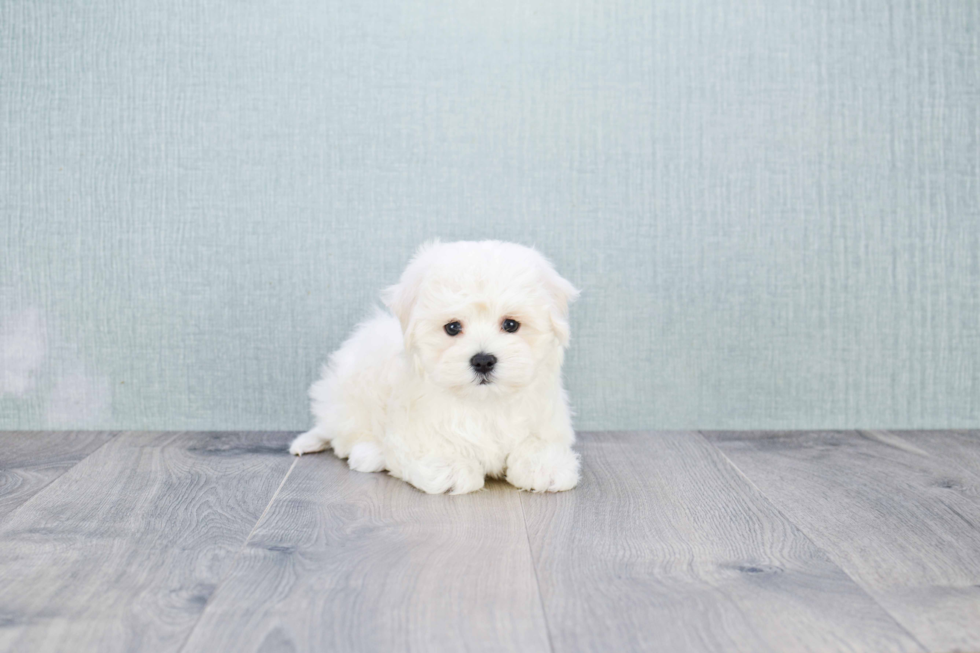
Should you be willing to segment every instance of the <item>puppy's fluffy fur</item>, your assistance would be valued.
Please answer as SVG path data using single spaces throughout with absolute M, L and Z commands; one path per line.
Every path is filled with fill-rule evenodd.
M 297 456 L 330 448 L 354 470 L 370 473 L 385 470 L 428 493 L 467 493 L 483 488 L 485 476 L 502 477 L 518 488 L 537 492 L 569 490 L 576 485 L 580 473 L 567 397 L 562 384 L 561 367 L 569 339 L 568 308 L 579 292 L 536 250 L 510 243 L 488 241 L 423 244 L 396 284 L 382 293 L 391 314 L 382 311 L 358 326 L 352 336 L 331 356 L 320 378 L 310 389 L 315 427 L 295 439 L 289 450 Z M 479 353 L 497 358 L 488 375 L 470 361 Z M 504 320 L 515 320 L 520 326 L 510 333 L 504 327 Z M 445 326 L 456 322 L 460 333 L 451 336 Z

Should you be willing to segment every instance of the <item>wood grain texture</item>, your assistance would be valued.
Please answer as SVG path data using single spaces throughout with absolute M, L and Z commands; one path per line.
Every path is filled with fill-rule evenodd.
M 963 496 L 980 498 L 980 431 L 944 430 L 926 430 L 922 431 L 864 431 L 871 437 L 886 437 L 893 436 L 912 445 L 926 453 L 940 464 L 947 464 L 961 471 L 967 484 L 956 486 Z M 956 484 L 951 478 L 947 484 Z M 974 479 L 971 483 L 970 478 Z
M 32 501 L 29 508 L 16 511 L 0 529 L 0 579 L 0 651 L 174 651 L 183 643 L 216 585 L 226 575 L 235 556 L 293 462 L 285 452 L 289 433 L 122 433 L 65 474 Z
M 980 650 L 980 504 L 976 496 L 976 476 L 937 451 L 953 452 L 952 442 L 937 448 L 938 436 L 931 439 L 886 432 L 706 433 L 761 491 L 931 651 Z M 976 461 L 975 443 L 960 442 Z M 955 457 L 963 461 L 967 455 L 961 450 Z
M 445 651 L 868 651 L 980 651 L 980 435 L 976 432 L 866 432 L 832 433 L 610 433 L 582 434 L 583 478 L 577 490 L 557 495 L 522 495 L 503 483 L 490 483 L 485 492 L 461 497 L 430 497 L 388 476 L 353 473 L 329 454 L 293 459 L 283 453 L 292 433 L 141 433 L 103 434 L 60 434 L 0 434 L 0 469 L 40 468 L 36 475 L 64 472 L 0 521 L 0 651 Z
M 593 651 L 917 651 L 920 645 L 733 468 L 723 456 L 697 433 L 619 433 L 582 438 L 583 478 L 577 490 L 559 495 L 521 495 L 547 619 L 556 652 Z
M 301 458 L 246 546 L 227 582 L 215 593 L 185 650 L 209 652 L 217 650 L 255 651 L 548 651 L 549 645 L 516 489 L 492 481 L 483 492 L 461 496 L 430 496 L 385 475 L 355 473 L 329 454 Z
M 0 524 L 10 514 L 111 438 L 114 434 L 107 432 L 81 431 L 77 432 L 0 432 Z

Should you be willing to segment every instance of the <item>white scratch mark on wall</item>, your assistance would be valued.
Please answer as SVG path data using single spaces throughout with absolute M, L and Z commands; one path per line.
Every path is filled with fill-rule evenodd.
M 23 397 L 33 390 L 36 382 L 36 373 L 44 360 L 47 350 L 44 323 L 37 308 L 31 307 L 7 317 L 0 326 L 0 397 L 11 395 L 18 398 Z

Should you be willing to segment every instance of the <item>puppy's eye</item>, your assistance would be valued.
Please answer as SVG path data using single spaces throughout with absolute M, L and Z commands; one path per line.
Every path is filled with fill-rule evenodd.
M 520 323 L 512 319 L 508 318 L 503 321 L 501 326 L 504 331 L 512 333 L 517 331 L 520 327 Z
M 462 331 L 462 327 L 461 323 L 457 321 L 452 321 L 454 322 L 447 323 L 444 327 L 445 332 L 450 336 L 454 336 L 458 335 Z

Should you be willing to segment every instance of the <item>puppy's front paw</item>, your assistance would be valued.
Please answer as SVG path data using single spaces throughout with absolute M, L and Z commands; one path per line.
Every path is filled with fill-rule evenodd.
M 448 491 L 452 494 L 463 494 L 476 491 L 484 487 L 485 481 L 485 474 L 479 466 L 468 461 L 452 461 L 436 458 L 427 458 L 409 463 L 404 471 L 404 479 L 421 491 L 431 494 L 441 494 Z
M 325 450 L 329 446 L 330 442 L 316 427 L 296 437 L 290 446 L 289 452 L 294 455 L 300 456 L 304 454 L 317 452 Z
M 570 447 L 562 445 L 548 445 L 525 452 L 515 452 L 509 457 L 506 479 L 509 483 L 520 489 L 536 492 L 558 492 L 572 489 L 577 484 L 579 477 L 579 457 Z

